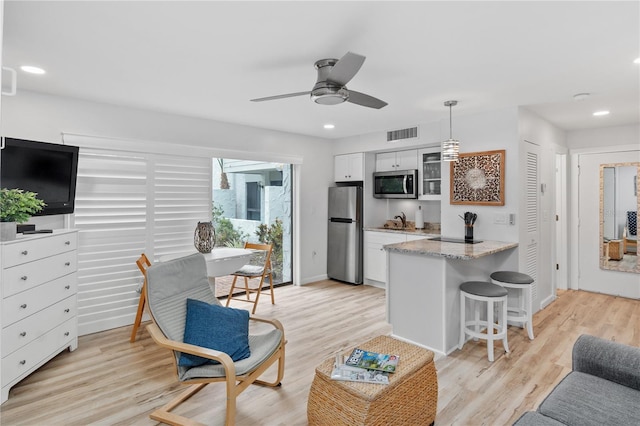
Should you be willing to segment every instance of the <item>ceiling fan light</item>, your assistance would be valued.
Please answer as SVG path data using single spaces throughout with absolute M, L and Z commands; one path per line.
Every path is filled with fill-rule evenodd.
M 457 161 L 459 156 L 459 141 L 454 139 L 449 139 L 442 142 L 442 161 Z
M 316 103 L 324 105 L 334 105 L 342 103 L 348 100 L 349 94 L 347 90 L 343 88 L 338 89 L 331 87 L 321 87 L 313 90 L 311 94 L 311 99 Z

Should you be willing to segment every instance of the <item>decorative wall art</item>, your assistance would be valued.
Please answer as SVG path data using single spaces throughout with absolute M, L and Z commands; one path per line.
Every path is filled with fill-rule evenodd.
M 496 150 L 483 152 L 467 153 L 460 153 L 458 161 L 450 164 L 450 204 L 473 205 L 505 205 L 504 195 L 505 173 L 505 150 Z

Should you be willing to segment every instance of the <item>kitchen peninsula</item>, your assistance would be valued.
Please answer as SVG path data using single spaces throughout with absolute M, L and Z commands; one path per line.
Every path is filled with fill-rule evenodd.
M 401 339 L 427 348 L 439 355 L 447 355 L 457 348 L 459 336 L 460 316 L 459 285 L 463 282 L 473 280 L 489 281 L 489 275 L 494 271 L 507 269 L 518 270 L 517 243 L 494 241 L 487 241 L 471 244 L 437 241 L 429 239 L 421 239 L 412 241 L 384 246 L 387 254 L 387 320 L 392 326 L 392 335 Z

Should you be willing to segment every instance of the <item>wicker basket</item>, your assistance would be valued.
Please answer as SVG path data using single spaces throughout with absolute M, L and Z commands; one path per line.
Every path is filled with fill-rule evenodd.
M 395 339 L 388 336 L 379 336 L 357 347 L 374 352 L 400 355 L 397 372 L 389 375 L 390 381 L 389 385 L 372 384 L 331 380 L 330 375 L 333 368 L 334 359 L 328 359 L 318 366 L 310 391 L 307 410 L 309 425 L 429 425 L 434 422 L 436 413 L 438 389 L 436 372 L 433 360 L 433 352 Z M 349 356 L 351 351 L 347 351 L 344 356 Z

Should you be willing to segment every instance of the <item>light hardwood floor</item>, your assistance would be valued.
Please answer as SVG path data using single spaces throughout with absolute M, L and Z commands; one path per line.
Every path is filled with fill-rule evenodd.
M 529 341 L 524 330 L 510 326 L 508 335 L 511 352 L 508 356 L 496 349 L 496 362 L 488 363 L 485 344 L 468 342 L 463 349 L 437 361 L 439 396 L 436 425 L 494 425 L 511 424 L 525 411 L 536 408 L 547 393 L 571 369 L 571 347 L 581 333 L 588 333 L 640 347 L 640 301 L 577 291 L 565 291 L 554 303 L 534 316 L 535 341 Z M 147 418 L 149 413 L 169 400 L 181 389 L 172 370 L 169 352 L 156 347 L 145 330 L 139 332 L 139 340 L 129 344 L 130 327 L 117 329 L 81 337 L 77 351 L 62 353 L 12 389 L 9 400 L 0 408 L 1 425 L 147 425 L 156 423 Z M 391 328 L 385 323 L 384 290 L 366 286 L 351 286 L 330 281 L 324 281 L 301 287 L 277 287 L 275 307 L 263 299 L 257 310 L 258 316 L 279 318 L 284 325 L 288 340 L 285 377 L 281 388 L 249 387 L 238 399 L 237 425 L 305 425 L 307 396 L 316 365 L 336 352 L 380 334 L 388 334 Z M 178 412 L 210 425 L 224 424 L 224 390 L 221 384 L 212 384 L 181 406 Z

